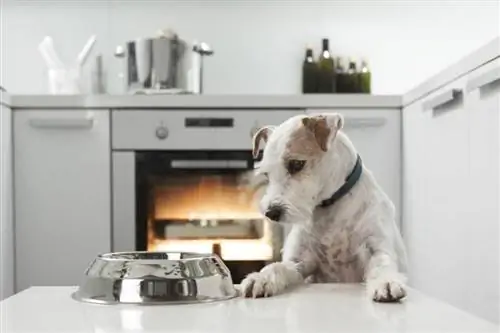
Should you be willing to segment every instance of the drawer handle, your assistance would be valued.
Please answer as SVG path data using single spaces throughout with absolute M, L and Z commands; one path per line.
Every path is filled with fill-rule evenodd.
M 432 99 L 424 103 L 423 102 L 423 107 L 424 111 L 431 110 L 435 109 L 456 99 L 456 98 L 462 94 L 462 90 L 458 89 L 452 89 L 440 95 L 439 95 Z
M 344 123 L 345 123 L 344 127 L 347 128 L 359 128 L 378 127 L 382 127 L 387 121 L 387 119 L 382 117 L 370 117 L 356 118 L 352 118 L 346 117 Z
M 479 89 L 485 86 L 493 83 L 499 80 L 500 80 L 500 67 L 490 70 L 490 71 L 468 81 L 466 87 L 466 92 L 470 92 L 476 89 Z
M 35 118 L 29 120 L 30 126 L 34 128 L 45 129 L 88 129 L 92 128 L 94 120 L 93 118 Z

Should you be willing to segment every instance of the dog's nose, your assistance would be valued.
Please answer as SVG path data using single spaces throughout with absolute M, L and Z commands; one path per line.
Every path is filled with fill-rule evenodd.
M 279 206 L 272 206 L 266 211 L 265 216 L 271 220 L 277 222 L 279 221 L 283 214 L 283 209 Z

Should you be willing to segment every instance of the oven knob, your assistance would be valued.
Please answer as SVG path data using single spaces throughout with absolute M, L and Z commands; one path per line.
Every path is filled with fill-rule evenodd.
M 158 139 L 163 140 L 167 138 L 168 136 L 168 132 L 167 128 L 163 126 L 159 126 L 156 130 L 156 135 Z

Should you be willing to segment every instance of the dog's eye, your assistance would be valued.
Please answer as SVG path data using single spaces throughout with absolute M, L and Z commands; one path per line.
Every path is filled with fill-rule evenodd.
M 289 160 L 287 163 L 287 168 L 288 172 L 292 175 L 299 172 L 304 168 L 306 161 L 304 160 Z

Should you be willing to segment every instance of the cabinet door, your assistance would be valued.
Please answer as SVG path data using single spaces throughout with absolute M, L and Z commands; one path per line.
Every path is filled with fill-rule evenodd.
M 337 112 L 343 115 L 344 119 L 344 128 L 343 130 L 352 142 L 362 158 L 366 167 L 372 171 L 378 182 L 386 192 L 395 205 L 397 212 L 397 222 L 400 222 L 401 209 L 400 205 L 401 199 L 401 137 L 400 133 L 401 125 L 401 113 L 400 109 L 309 109 L 306 113 Z
M 110 158 L 109 111 L 81 111 L 77 110 L 51 111 L 36 110 L 14 112 L 15 211 L 16 261 L 16 287 L 18 291 L 34 285 L 75 285 L 79 283 L 88 265 L 97 254 L 110 251 L 111 228 L 110 209 Z
M 12 295 L 14 291 L 14 236 L 12 202 L 12 151 L 11 128 L 11 110 L 7 106 L 0 104 L 0 139 L 1 144 L 0 155 L 0 240 L 0 301 Z
M 440 299 L 466 310 L 470 294 L 482 283 L 471 284 L 469 269 L 471 262 L 474 250 L 469 236 L 474 232 L 473 219 L 470 213 L 470 197 L 478 194 L 472 191 L 473 186 L 470 175 L 470 138 L 469 113 L 464 93 L 465 77 L 447 85 L 425 98 L 403 109 L 404 193 L 404 215 L 403 220 L 410 265 L 409 280 L 410 285 Z
M 500 308 L 499 275 L 500 265 L 499 230 L 500 218 L 499 214 L 500 200 L 499 190 L 500 182 L 499 176 L 500 170 L 500 138 L 499 134 L 500 108 L 500 59 L 483 66 L 470 73 L 467 77 L 467 101 L 470 118 L 469 122 L 470 132 L 470 177 L 471 181 L 469 209 L 470 217 L 467 235 L 468 246 L 463 258 L 467 272 L 466 276 L 468 285 L 477 285 L 482 287 L 461 291 L 467 299 L 467 307 L 483 317 L 496 322 L 500 322 L 499 313 Z

